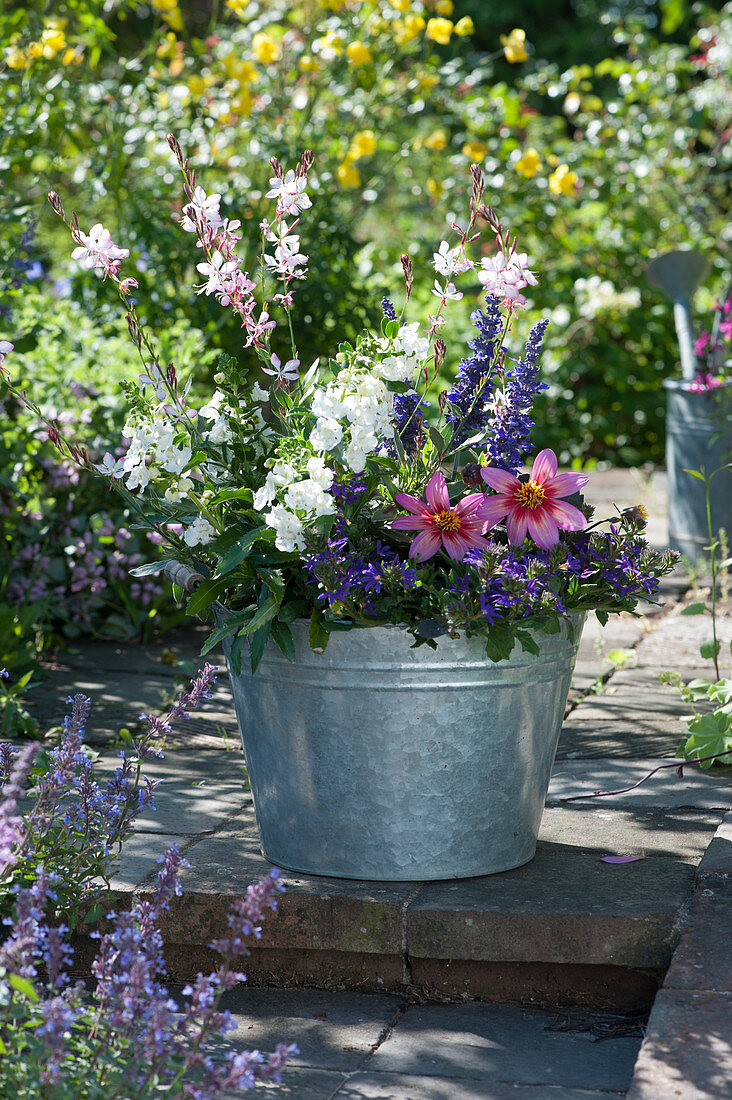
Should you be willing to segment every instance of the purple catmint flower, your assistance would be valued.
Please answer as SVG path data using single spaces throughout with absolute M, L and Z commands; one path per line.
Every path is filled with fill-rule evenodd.
M 0 877 L 18 861 L 18 851 L 24 831 L 23 821 L 16 813 L 18 802 L 25 792 L 25 786 L 39 747 L 36 743 L 25 746 L 15 754 L 10 745 L 5 743 L 0 746 Z
M 244 943 L 245 938 L 253 935 L 257 939 L 261 937 L 261 924 L 268 908 L 276 912 L 278 895 L 284 891 L 284 885 L 279 881 L 280 871 L 274 867 L 268 874 L 260 879 L 258 883 L 249 886 L 245 897 L 234 902 L 226 920 L 230 930 L 230 935 L 211 944 L 212 948 L 228 957 L 249 954 L 249 950 Z
M 393 400 L 393 414 L 392 419 L 395 435 L 400 441 L 403 451 L 408 455 L 413 454 L 418 448 L 423 429 L 424 420 L 421 412 L 421 408 L 429 408 L 429 402 L 421 398 L 415 390 L 409 390 L 403 393 L 396 393 Z M 396 445 L 393 440 L 386 440 L 385 447 L 387 453 L 394 457 L 397 453 Z
M 384 317 L 388 320 L 397 320 L 397 317 L 395 309 L 390 299 L 386 295 L 382 299 L 382 310 Z

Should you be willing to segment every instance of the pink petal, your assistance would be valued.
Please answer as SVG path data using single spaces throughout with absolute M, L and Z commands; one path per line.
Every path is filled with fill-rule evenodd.
M 559 527 L 565 530 L 583 530 L 587 525 L 587 519 L 579 509 L 565 501 L 547 500 L 543 506 L 544 510 Z
M 428 482 L 426 488 L 426 499 L 428 507 L 433 514 L 446 510 L 450 508 L 450 504 L 446 481 L 442 473 L 438 470 L 432 476 Z
M 645 857 L 642 855 L 638 856 L 605 856 L 601 857 L 601 861 L 610 864 L 625 864 L 641 860 Z
M 465 497 L 454 506 L 454 510 L 459 516 L 463 517 L 475 512 L 481 507 L 486 498 L 482 492 L 478 492 Z
M 426 516 L 432 514 L 426 506 L 424 502 L 409 494 L 401 493 L 395 493 L 394 498 L 395 502 L 401 507 L 415 514 Z
M 439 549 L 442 543 L 442 539 L 441 534 L 438 529 L 430 528 L 420 533 L 414 540 L 409 551 L 409 556 L 418 558 L 421 562 L 427 560 L 433 556 Z
M 480 516 L 484 522 L 483 531 L 488 530 L 497 524 L 513 507 L 513 502 L 504 495 L 499 495 L 494 497 L 485 499 L 485 503 L 481 509 Z
M 555 477 L 558 465 L 556 456 L 550 448 L 546 448 L 537 454 L 533 464 L 530 480 L 541 485 Z
M 540 548 L 548 550 L 552 549 L 559 540 L 558 526 L 549 514 L 547 508 L 538 508 L 530 513 L 528 520 L 528 530 L 531 537 Z
M 427 517 L 421 516 L 406 516 L 395 519 L 390 526 L 395 529 L 408 530 L 423 530 L 432 526 L 431 520 Z
M 444 532 L 442 535 L 442 541 L 445 549 L 449 557 L 454 560 L 462 560 L 467 552 L 470 548 L 472 543 L 466 539 L 458 532 Z
M 588 475 L 577 473 L 563 473 L 557 475 L 550 483 L 544 486 L 546 492 L 551 494 L 552 496 L 561 497 L 570 495 L 585 486 L 589 480 Z
M 514 545 L 521 545 L 525 539 L 528 527 L 530 511 L 519 507 L 514 507 L 508 516 L 507 523 L 507 531 L 509 544 Z
M 480 472 L 482 479 L 492 488 L 502 493 L 512 493 L 520 486 L 520 482 L 518 478 L 506 471 L 500 469 L 489 467 L 483 467 Z

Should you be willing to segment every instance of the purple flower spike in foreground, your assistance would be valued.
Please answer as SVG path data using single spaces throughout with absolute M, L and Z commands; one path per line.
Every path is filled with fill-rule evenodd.
M 444 548 L 449 557 L 455 560 L 462 560 L 470 549 L 487 547 L 487 541 L 481 537 L 486 518 L 482 513 L 486 502 L 482 493 L 471 494 L 453 506 L 450 502 L 445 479 L 441 472 L 435 471 L 426 486 L 426 503 L 408 494 L 398 493 L 394 496 L 395 502 L 413 515 L 396 518 L 391 525 L 395 529 L 420 531 L 410 547 L 409 556 L 424 562 L 435 555 L 440 548 Z
M 506 471 L 489 467 L 481 469 L 481 475 L 486 484 L 497 491 L 497 495 L 487 498 L 482 514 L 487 521 L 486 531 L 505 517 L 509 544 L 520 546 L 528 533 L 539 547 L 548 550 L 557 544 L 560 530 L 583 530 L 587 525 L 586 517 L 579 509 L 559 498 L 571 495 L 587 483 L 588 475 L 567 473 L 557 474 L 557 459 L 552 449 L 545 449 L 536 456 L 529 480 L 524 482 Z

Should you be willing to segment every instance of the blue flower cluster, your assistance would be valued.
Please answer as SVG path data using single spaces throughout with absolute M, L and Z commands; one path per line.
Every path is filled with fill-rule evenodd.
M 480 614 L 490 623 L 527 617 L 545 612 L 565 613 L 569 610 L 599 607 L 618 608 L 626 599 L 632 601 L 639 596 L 650 598 L 658 591 L 659 581 L 651 572 L 658 564 L 658 555 L 651 551 L 639 536 L 631 536 L 612 525 L 607 532 L 583 532 L 562 542 L 552 551 L 495 546 L 488 552 L 471 550 L 464 560 L 470 571 L 448 585 L 449 592 L 464 602 L 467 615 L 471 606 L 479 602 Z
M 421 398 L 414 389 L 394 395 L 393 408 L 394 416 L 393 420 L 395 433 L 399 438 L 405 454 L 409 455 L 416 451 L 423 426 L 423 417 L 420 411 L 423 408 L 429 408 L 429 402 Z M 396 448 L 393 440 L 388 440 L 385 445 L 385 449 L 393 458 L 396 454 Z
M 416 573 L 409 565 L 401 560 L 397 551 L 378 540 L 368 555 L 349 546 L 347 537 L 339 532 L 335 539 L 330 539 L 325 550 L 305 558 L 305 569 L 308 576 L 308 584 L 317 584 L 320 590 L 318 600 L 327 600 L 329 606 L 345 602 L 358 607 L 363 614 L 375 614 L 375 608 L 370 599 L 373 595 L 381 596 L 383 589 L 408 589 L 416 586 Z
M 397 317 L 395 309 L 391 301 L 388 297 L 384 296 L 382 299 L 382 310 L 384 317 L 388 320 L 397 320 Z
M 478 329 L 480 335 L 467 343 L 474 355 L 460 363 L 453 388 L 446 394 L 450 409 L 446 416 L 446 421 L 455 425 L 455 440 L 458 444 L 485 428 L 490 420 L 489 407 L 494 395 L 497 344 L 503 325 L 499 299 L 490 295 L 486 295 L 487 311 L 475 310 L 471 315 L 472 322 Z
M 534 423 L 529 414 L 538 393 L 547 388 L 546 384 L 540 381 L 538 360 L 542 347 L 544 333 L 548 323 L 544 319 L 532 328 L 526 346 L 524 358 L 514 361 L 514 365 L 504 371 L 505 387 L 502 401 L 495 408 L 492 417 L 487 421 L 490 426 L 489 439 L 486 449 L 491 464 L 516 474 L 520 468 L 524 454 L 529 448 L 530 431 Z

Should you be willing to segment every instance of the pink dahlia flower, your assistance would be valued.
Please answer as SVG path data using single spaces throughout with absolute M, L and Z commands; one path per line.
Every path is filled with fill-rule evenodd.
M 529 481 L 524 482 L 506 471 L 489 467 L 481 469 L 481 475 L 486 484 L 497 491 L 497 495 L 488 497 L 481 513 L 488 522 L 483 530 L 489 530 L 505 517 L 509 544 L 520 545 L 528 533 L 537 545 L 544 549 L 551 549 L 559 541 L 559 530 L 583 530 L 587 525 L 587 519 L 579 509 L 559 498 L 571 495 L 587 483 L 588 475 L 571 473 L 557 474 L 557 457 L 551 449 L 544 449 L 535 457 Z
M 469 549 L 476 547 L 483 548 L 488 545 L 482 534 L 486 517 L 483 510 L 487 500 L 482 493 L 468 495 L 456 504 L 451 506 L 444 476 L 437 470 L 426 485 L 426 503 L 408 494 L 398 493 L 394 496 L 396 503 L 413 514 L 397 518 L 391 525 L 395 529 L 420 531 L 410 547 L 409 556 L 424 561 L 435 555 L 440 548 L 444 548 L 449 557 L 455 560 L 462 560 Z

